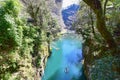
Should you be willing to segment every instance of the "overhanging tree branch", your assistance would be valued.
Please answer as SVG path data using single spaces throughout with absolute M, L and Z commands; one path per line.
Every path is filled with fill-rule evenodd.
M 97 22 L 97 28 L 100 33 L 105 40 L 109 46 L 110 49 L 114 49 L 118 47 L 117 46 L 111 34 L 107 29 L 106 27 L 104 14 L 101 4 L 102 3 L 98 0 L 83 0 L 89 7 L 90 5 L 91 10 L 92 8 L 95 14 L 96 14 Z

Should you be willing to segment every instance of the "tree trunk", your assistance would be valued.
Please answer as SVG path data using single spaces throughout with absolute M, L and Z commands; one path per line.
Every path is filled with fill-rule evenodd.
M 93 16 L 91 8 L 89 14 L 91 22 L 92 32 L 95 38 L 96 35 L 94 27 L 94 21 Z
M 95 14 L 96 14 L 97 22 L 97 28 L 100 33 L 107 43 L 108 45 L 111 50 L 114 50 L 118 47 L 117 46 L 110 32 L 107 30 L 105 20 L 104 14 L 103 10 L 101 6 L 101 2 L 98 0 L 83 0 L 89 7 L 90 5 L 91 10 L 92 8 Z M 115 55 L 115 53 L 112 54 Z

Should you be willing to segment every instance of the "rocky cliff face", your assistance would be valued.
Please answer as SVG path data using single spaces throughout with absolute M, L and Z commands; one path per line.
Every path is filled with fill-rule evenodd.
M 34 76 L 34 80 L 39 80 L 40 79 L 41 80 L 42 75 L 44 74 L 44 70 L 47 59 L 47 57 L 49 54 L 48 47 L 43 45 L 46 43 L 41 43 L 44 44 L 40 46 L 43 46 L 40 52 L 39 50 L 40 55 L 39 53 L 35 58 L 34 56 L 33 58 L 31 55 L 28 55 L 32 57 L 30 60 L 32 60 L 32 62 L 30 62 L 34 67 L 33 66 L 31 70 L 35 72 L 31 73 L 33 74 L 32 78 L 28 79 L 25 80 L 33 80 L 33 76 Z M 62 12 L 61 14 L 62 8 L 62 0 L 46 0 L 45 2 L 45 7 L 48 9 L 50 14 L 51 14 L 50 17 L 53 16 L 51 17 L 55 18 L 58 24 L 61 28 L 61 30 L 65 27 L 62 17 Z M 35 0 L 37 1 L 32 0 L 28 1 L 30 0 L 20 0 L 23 2 L 25 9 L 27 6 L 29 10 L 29 6 L 32 6 L 34 9 L 32 14 L 31 11 L 32 11 L 30 7 L 30 12 L 27 12 L 30 14 L 31 18 L 35 18 L 34 17 L 33 13 L 38 10 L 36 10 L 38 7 L 43 9 L 40 10 L 44 9 L 43 10 L 43 11 L 46 10 L 47 11 L 43 6 L 44 6 L 44 4 L 40 6 L 42 6 L 42 7 L 39 7 L 39 4 L 36 4 L 40 1 L 43 1 L 41 0 Z M 38 67 L 36 67 L 36 64 L 35 60 L 36 62 L 36 58 L 37 57 L 40 56 L 41 57 L 40 62 L 40 66 Z M 43 16 L 45 15 L 42 13 L 41 12 L 41 16 L 44 18 Z M 30 72 L 27 73 L 23 75 L 26 75 Z M 26 69 L 24 66 L 25 70 L 27 69 L 28 71 L 27 67 Z M 38 22 L 39 23 L 42 21 Z M 32 1 L 32 5 L 31 3 Z M 39 17 L 38 15 L 37 17 Z
M 58 22 L 59 26 L 63 29 L 65 27 L 62 17 L 62 4 L 63 0 L 46 0 L 46 3 L 51 13 L 52 17 L 56 19 Z
M 69 6 L 68 7 L 68 8 L 62 10 L 63 19 L 67 29 L 72 29 L 72 26 L 75 21 L 76 21 L 76 17 L 78 10 L 80 6 L 77 4 L 73 4 Z

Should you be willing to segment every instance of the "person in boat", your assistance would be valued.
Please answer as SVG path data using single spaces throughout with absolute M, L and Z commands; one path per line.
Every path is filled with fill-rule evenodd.
M 66 73 L 70 72 L 69 71 L 68 67 L 66 67 L 64 71 Z

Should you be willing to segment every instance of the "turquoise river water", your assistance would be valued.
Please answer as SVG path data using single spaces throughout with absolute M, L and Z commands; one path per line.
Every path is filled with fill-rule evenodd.
M 50 57 L 48 58 L 47 65 L 46 64 L 45 72 L 42 78 L 42 80 L 86 80 L 83 73 L 83 66 L 81 61 L 83 60 L 82 51 L 82 40 L 77 36 L 79 35 L 73 34 L 67 34 L 63 36 L 59 39 L 55 41 L 51 44 L 52 48 L 52 53 Z

